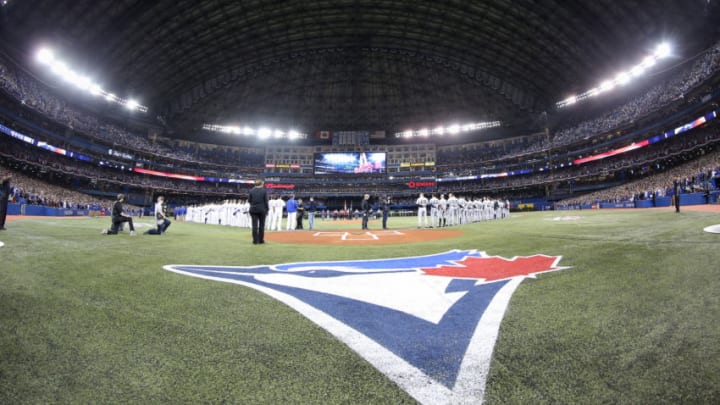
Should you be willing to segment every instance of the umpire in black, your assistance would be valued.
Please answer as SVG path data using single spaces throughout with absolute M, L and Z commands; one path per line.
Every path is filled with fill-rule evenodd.
M 255 182 L 255 187 L 250 190 L 248 201 L 250 205 L 249 212 L 251 217 L 253 244 L 265 244 L 264 237 L 265 221 L 269 208 L 268 197 L 263 180 L 257 179 Z

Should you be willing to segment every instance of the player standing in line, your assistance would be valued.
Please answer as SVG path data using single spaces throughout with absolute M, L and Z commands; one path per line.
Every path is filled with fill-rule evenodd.
M 282 228 L 283 208 L 284 210 L 285 203 L 281 196 L 277 195 L 275 203 L 275 215 L 276 215 L 274 227 L 273 229 L 276 231 L 280 231 Z
M 371 207 L 372 209 L 369 199 L 370 198 L 369 194 L 365 194 L 361 204 L 362 227 L 361 229 L 366 230 L 368 229 L 368 221 L 370 213 Z
M 432 194 L 430 200 L 429 198 L 430 210 L 430 218 L 431 224 L 430 226 L 431 228 L 440 226 L 439 225 L 438 210 L 439 203 L 439 199 L 433 194 Z
M 492 200 L 488 197 L 486 197 L 484 201 L 485 209 L 484 207 L 485 211 L 486 220 L 490 221 L 491 220 L 493 219 L 492 210 L 493 205 Z
M 457 224 L 457 217 L 458 201 L 454 194 L 450 193 L 448 197 L 448 205 L 447 216 L 449 219 L 449 226 L 453 226 Z
M 229 200 L 224 200 L 224 201 L 220 208 L 219 209 L 219 223 L 220 225 L 229 226 L 230 224 L 229 217 L 230 219 L 231 211 L 231 201 Z
M 235 200 L 231 203 L 230 207 L 231 211 L 230 226 L 235 227 L 239 227 L 240 225 L 240 202 L 239 200 Z
M 244 222 L 243 215 L 245 215 L 242 210 L 244 209 L 242 200 L 237 200 L 233 209 L 233 212 L 235 216 L 235 221 L 234 223 L 238 228 L 242 228 L 243 220 Z
M 237 217 L 238 216 L 234 215 L 236 208 L 239 207 L 242 202 L 241 200 L 230 200 L 227 209 L 227 214 L 226 225 L 231 226 L 238 226 L 237 221 L 236 223 Z
M 418 219 L 418 228 L 427 228 L 428 226 L 427 210 L 428 200 L 421 192 L 416 202 L 418 206 L 418 213 L 417 211 Z
M 438 226 L 441 227 L 445 227 L 446 225 L 447 211 L 448 207 L 447 205 L 447 201 L 444 194 L 441 194 L 438 205 L 438 219 L 439 221 Z
M 298 206 L 293 194 L 289 198 L 285 205 L 287 213 L 287 224 L 286 229 L 289 231 L 294 231 L 296 227 L 297 223 L 297 208 Z
M 250 211 L 251 205 L 248 199 L 241 202 L 241 203 L 243 214 L 244 227 L 247 228 L 251 228 L 252 224 L 251 214 Z M 267 212 L 265 215 L 266 215 L 267 218 Z M 264 225 L 264 220 L 263 223 Z
M 457 224 L 462 224 L 466 223 L 466 208 L 467 202 L 464 197 L 458 195 L 457 199 L 458 207 L 457 212 L 458 220 Z
M 266 230 L 271 230 L 272 228 L 272 224 L 274 212 L 274 199 L 275 199 L 274 195 L 269 195 L 268 208 L 268 214 L 266 218 Z
M 274 230 L 276 218 L 276 201 L 277 197 L 275 195 L 271 195 L 269 201 L 269 208 L 268 219 L 266 222 L 266 230 Z

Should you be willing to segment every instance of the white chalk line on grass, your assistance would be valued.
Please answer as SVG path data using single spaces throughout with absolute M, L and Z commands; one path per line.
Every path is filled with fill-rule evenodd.
M 714 225 L 706 227 L 703 229 L 705 232 L 712 233 L 719 233 L 720 235 L 720 224 L 716 224 L 718 225 Z
M 355 232 L 344 231 L 318 232 L 314 232 L 313 237 L 330 237 L 339 238 L 343 241 L 378 240 L 382 237 L 387 236 L 402 236 L 406 234 L 396 230 L 388 230 L 384 231 L 377 231 Z

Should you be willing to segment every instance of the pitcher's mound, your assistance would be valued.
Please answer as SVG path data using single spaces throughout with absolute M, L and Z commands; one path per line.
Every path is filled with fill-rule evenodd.
M 464 233 L 458 230 L 438 229 L 400 229 L 396 230 L 365 230 L 311 231 L 307 230 L 272 232 L 265 232 L 265 239 L 273 242 L 290 243 L 341 245 L 366 244 L 387 244 L 412 243 L 452 238 L 460 236 Z

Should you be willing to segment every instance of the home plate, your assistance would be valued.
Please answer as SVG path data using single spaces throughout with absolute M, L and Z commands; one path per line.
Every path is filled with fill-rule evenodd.
M 704 229 L 705 232 L 714 233 L 720 233 L 720 224 L 716 224 L 718 225 L 714 225 L 706 227 Z
M 0 247 L 3 247 L 4 245 L 4 243 L 0 241 Z

